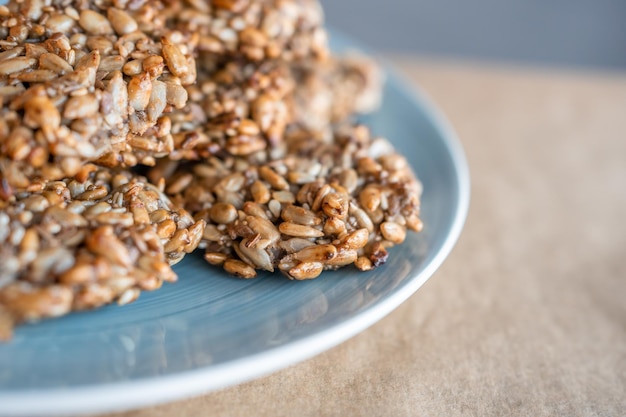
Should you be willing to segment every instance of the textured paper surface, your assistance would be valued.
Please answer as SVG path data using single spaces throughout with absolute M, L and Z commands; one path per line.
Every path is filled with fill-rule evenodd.
M 214 416 L 613 416 L 626 416 L 626 75 L 576 74 L 434 64 L 398 58 L 395 63 L 430 95 L 456 127 L 468 155 L 472 177 L 472 202 L 466 227 L 458 245 L 441 269 L 408 301 L 382 321 L 347 342 L 313 359 L 258 380 L 197 398 L 120 414 L 125 417 Z

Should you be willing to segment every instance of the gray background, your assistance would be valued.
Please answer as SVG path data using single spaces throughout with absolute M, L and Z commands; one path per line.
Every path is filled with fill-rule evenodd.
M 322 0 L 326 13 L 327 23 L 364 42 L 376 50 L 388 52 L 406 52 L 437 56 L 484 59 L 549 66 L 589 68 L 626 69 L 626 0 Z

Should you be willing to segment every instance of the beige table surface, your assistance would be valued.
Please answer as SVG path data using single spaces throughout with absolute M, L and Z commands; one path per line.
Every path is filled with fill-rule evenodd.
M 465 230 L 450 257 L 428 283 L 393 313 L 353 339 L 317 357 L 261 379 L 197 398 L 121 414 L 126 417 L 210 416 L 626 416 L 626 74 L 575 73 L 555 70 L 509 69 L 493 66 L 427 62 L 405 58 L 393 61 L 431 96 L 453 123 L 466 149 L 472 175 L 472 202 Z

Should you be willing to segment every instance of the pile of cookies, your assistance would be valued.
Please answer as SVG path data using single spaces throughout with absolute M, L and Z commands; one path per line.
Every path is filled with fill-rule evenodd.
M 200 247 L 207 261 L 232 274 L 251 279 L 259 270 L 280 271 L 290 279 L 312 279 L 325 270 L 350 265 L 365 271 L 385 263 L 389 247 L 403 242 L 408 230 L 421 230 L 419 215 L 421 187 L 406 162 L 385 139 L 370 136 L 367 127 L 350 124 L 353 114 L 373 111 L 380 102 L 381 73 L 373 63 L 362 56 L 334 56 L 329 53 L 321 8 L 316 0 L 12 0 L 0 8 L 0 284 L 0 339 L 9 337 L 13 324 L 53 317 L 114 302 L 124 304 L 134 301 L 142 290 L 153 290 L 178 279 L 171 266 Z

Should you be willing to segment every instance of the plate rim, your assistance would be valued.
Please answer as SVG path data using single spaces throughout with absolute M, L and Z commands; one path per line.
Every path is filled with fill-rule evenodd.
M 340 344 L 363 331 L 386 316 L 410 297 L 437 271 L 454 247 L 463 229 L 469 208 L 470 198 L 470 176 L 468 163 L 461 143 L 452 125 L 430 98 L 419 86 L 386 62 L 381 64 L 388 79 L 399 85 L 406 86 L 403 92 L 408 100 L 422 111 L 432 123 L 449 153 L 458 186 L 458 203 L 448 235 L 430 263 L 405 285 L 360 313 L 322 331 L 265 351 L 218 365 L 211 365 L 175 374 L 129 381 L 63 389 L 28 390 L 21 392 L 0 392 L 0 415 L 23 416 L 114 412 L 152 406 L 199 395 L 262 377 L 308 359 Z M 343 39 L 348 44 L 372 56 L 370 52 L 359 43 L 334 30 L 331 36 Z

